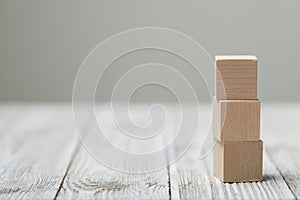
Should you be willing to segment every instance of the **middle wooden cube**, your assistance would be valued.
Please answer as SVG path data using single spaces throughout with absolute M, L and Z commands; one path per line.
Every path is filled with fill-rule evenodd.
M 213 100 L 213 131 L 215 138 L 221 142 L 230 141 L 258 141 L 260 138 L 260 100 L 217 100 L 215 97 Z

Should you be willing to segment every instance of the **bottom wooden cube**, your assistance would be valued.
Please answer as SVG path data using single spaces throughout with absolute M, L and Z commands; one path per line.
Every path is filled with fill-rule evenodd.
M 257 141 L 233 142 L 226 142 L 222 143 L 218 141 L 214 147 L 214 175 L 222 181 L 225 182 L 238 182 L 257 181 L 261 181 L 262 179 L 263 142 L 261 140 Z

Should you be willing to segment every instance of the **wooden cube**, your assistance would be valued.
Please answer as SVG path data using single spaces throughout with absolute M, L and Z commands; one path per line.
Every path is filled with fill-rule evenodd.
M 254 56 L 215 56 L 216 68 L 216 95 L 217 99 L 257 99 L 257 58 Z
M 215 97 L 213 100 L 213 129 L 214 137 L 218 140 L 222 142 L 229 141 L 258 141 L 260 137 L 260 100 L 217 100 Z
M 263 143 L 261 140 L 260 141 L 240 142 L 227 142 L 221 143 L 217 141 L 214 147 L 214 175 L 222 181 L 225 182 L 239 182 L 256 181 L 260 181 L 263 179 L 262 174 L 263 145 Z

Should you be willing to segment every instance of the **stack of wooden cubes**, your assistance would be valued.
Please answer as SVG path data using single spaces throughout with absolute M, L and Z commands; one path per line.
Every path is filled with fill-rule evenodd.
M 260 139 L 260 102 L 257 98 L 257 58 L 254 56 L 216 56 L 216 96 L 213 100 L 213 128 L 214 136 L 217 141 L 214 147 L 214 175 L 224 182 L 262 181 L 262 161 L 263 143 Z

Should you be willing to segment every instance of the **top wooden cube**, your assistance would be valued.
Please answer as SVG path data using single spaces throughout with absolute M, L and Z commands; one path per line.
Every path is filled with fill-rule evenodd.
M 216 95 L 217 99 L 224 99 L 222 100 L 231 99 L 239 100 L 242 99 L 257 99 L 257 58 L 254 56 L 215 56 L 216 72 Z

